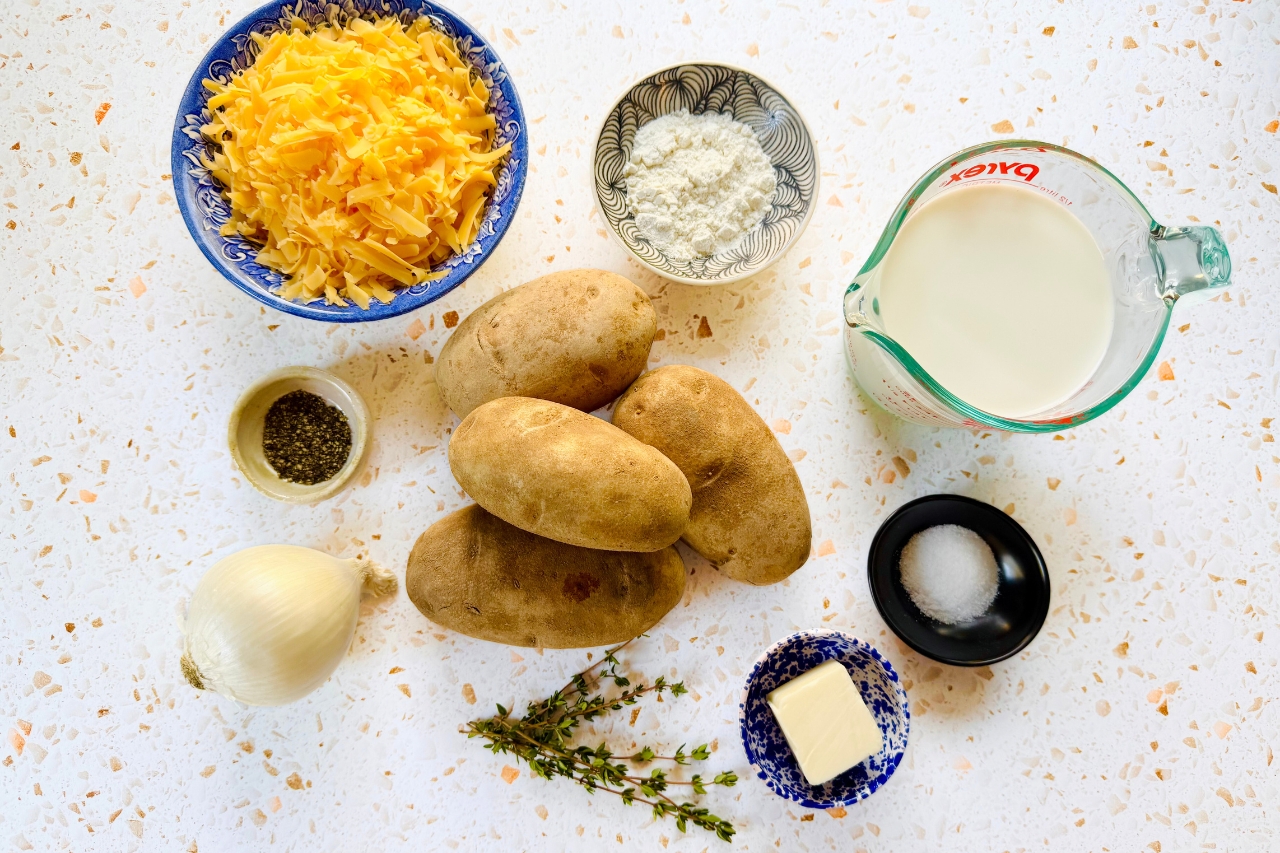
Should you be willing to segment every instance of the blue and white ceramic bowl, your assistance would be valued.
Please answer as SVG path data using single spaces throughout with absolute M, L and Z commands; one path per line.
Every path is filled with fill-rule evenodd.
M 776 794 L 808 808 L 823 809 L 854 804 L 869 797 L 889 780 L 902 760 L 908 741 L 910 717 L 906 693 L 892 665 L 867 643 L 841 632 L 828 630 L 800 631 L 771 646 L 759 659 L 747 677 L 740 705 L 741 736 L 746 755 L 757 776 Z M 880 752 L 821 786 L 812 786 L 806 781 L 765 698 L 769 692 L 827 660 L 837 660 L 845 666 L 882 732 L 884 746 Z
M 729 283 L 760 272 L 775 262 L 800 237 L 814 210 L 819 173 L 818 156 L 809 130 L 797 109 L 769 83 L 747 71 L 723 64 L 689 63 L 660 70 L 631 87 L 607 114 L 596 143 L 593 168 L 597 202 L 612 234 L 640 263 L 659 275 L 682 283 L 708 285 Z M 644 123 L 685 108 L 692 114 L 723 113 L 753 128 L 773 168 L 777 184 L 764 220 L 735 247 L 712 256 L 685 261 L 670 258 L 641 235 L 627 204 L 624 169 L 631 155 L 635 134 Z
M 215 268 L 241 290 L 270 307 L 294 315 L 327 322 L 360 322 L 392 318 L 433 302 L 463 283 L 491 254 L 509 228 L 522 194 L 528 167 L 527 125 L 520 101 L 506 67 L 474 28 L 445 8 L 427 0 L 276 0 L 254 11 L 232 26 L 213 46 L 197 66 L 180 103 L 172 137 L 172 177 L 179 208 L 196 245 Z M 466 251 L 435 268 L 448 272 L 444 277 L 398 291 L 389 305 L 374 300 L 366 311 L 353 303 L 345 307 L 315 302 L 308 304 L 281 299 L 276 293 L 286 277 L 256 262 L 256 247 L 241 237 L 222 237 L 218 231 L 231 215 L 220 187 L 200 162 L 206 146 L 199 128 L 210 120 L 206 104 L 210 93 L 200 83 L 205 78 L 225 79 L 252 63 L 257 53 L 250 33 L 271 34 L 287 28 L 296 17 L 314 26 L 326 21 L 343 24 L 354 17 L 384 18 L 395 15 L 408 23 L 425 14 L 439 30 L 452 37 L 490 91 L 489 109 L 497 121 L 496 145 L 511 143 L 512 149 L 502 165 L 476 239 Z

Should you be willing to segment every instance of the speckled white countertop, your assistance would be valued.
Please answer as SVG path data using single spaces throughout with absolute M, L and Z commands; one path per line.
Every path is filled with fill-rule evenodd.
M 455 636 L 428 623 L 403 595 L 365 610 L 353 650 L 326 686 L 286 709 L 251 709 L 190 689 L 179 677 L 180 619 L 197 578 L 219 557 L 249 544 L 283 541 L 373 557 L 401 571 L 415 536 L 463 502 L 444 453 L 453 421 L 433 386 L 431 365 L 452 320 L 504 289 L 551 270 L 593 265 L 630 275 L 653 296 L 663 332 L 653 363 L 692 362 L 743 388 L 796 462 L 813 510 L 815 556 L 788 584 L 758 590 L 728 582 L 695 557 L 685 599 L 628 658 L 639 673 L 683 677 L 691 695 L 620 721 L 610 741 L 715 742 L 714 769 L 737 769 L 744 782 L 707 803 L 738 826 L 738 850 L 1266 850 L 1280 844 L 1280 632 L 1277 582 L 1280 463 L 1270 426 L 1278 408 L 1280 19 L 1270 2 L 1053 3 L 945 2 L 453 2 L 453 7 L 489 36 L 515 76 L 529 118 L 534 156 L 519 217 L 491 261 L 460 290 L 409 317 L 354 327 L 327 326 L 266 311 L 217 276 L 189 240 L 171 194 L 168 141 L 179 92 L 210 41 L 255 3 L 10 1 L 0 28 L 0 246 L 6 304 L 0 323 L 0 460 L 0 851 L 718 850 L 722 843 L 564 783 L 530 778 L 456 733 L 459 722 L 545 695 L 584 663 L 584 652 L 513 649 Z M 858 397 L 841 356 L 839 299 L 901 194 L 927 167 L 959 147 L 1011 133 L 1067 145 L 1099 160 L 1132 186 L 1160 221 L 1219 223 L 1237 270 L 1229 295 L 1179 314 L 1154 373 L 1109 415 L 1067 434 L 1037 437 L 936 430 L 896 421 Z M 792 97 L 815 132 L 824 169 L 818 210 L 803 238 L 770 273 L 710 290 L 669 284 L 641 272 L 603 232 L 588 180 L 594 130 L 616 95 L 651 69 L 692 58 L 728 61 L 760 73 Z M 1039 540 L 1053 575 L 1052 612 L 1039 638 L 1018 658 L 978 671 L 940 667 L 896 643 L 874 610 L 865 579 L 865 551 L 880 520 L 909 498 L 940 491 L 964 493 L 1008 509 Z M 766 645 L 800 627 L 839 627 L 877 644 L 905 677 L 913 711 L 911 746 L 897 776 L 868 802 L 834 814 L 795 809 L 748 776 L 737 732 L 737 699 L 745 670 Z M 237 394 L 260 375 L 290 363 L 328 367 L 358 387 L 374 412 L 373 450 L 358 484 L 320 506 L 287 506 L 261 497 L 232 469 L 224 423 Z

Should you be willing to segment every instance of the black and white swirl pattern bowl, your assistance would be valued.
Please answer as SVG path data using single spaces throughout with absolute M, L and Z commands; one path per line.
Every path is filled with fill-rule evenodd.
M 810 132 L 796 108 L 767 82 L 747 71 L 720 64 L 691 63 L 660 70 L 631 87 L 606 116 L 596 143 L 593 168 L 597 202 L 613 234 L 640 263 L 662 276 L 685 283 L 710 285 L 732 282 L 760 272 L 772 264 L 800 237 L 812 214 L 819 173 L 818 158 Z M 731 250 L 688 261 L 670 259 L 640 234 L 627 204 L 624 170 L 629 159 L 637 130 L 649 121 L 681 109 L 694 114 L 724 113 L 753 128 L 773 166 L 777 185 L 764 220 Z
M 743 749 L 756 775 L 776 794 L 807 808 L 824 809 L 855 804 L 869 797 L 889 780 L 903 759 L 909 736 L 910 714 L 906 692 L 891 664 L 867 643 L 842 632 L 830 630 L 814 630 L 794 633 L 770 647 L 758 660 L 747 677 L 740 703 L 739 719 Z M 862 698 L 875 719 L 884 739 L 881 751 L 821 786 L 808 785 L 765 698 L 769 692 L 827 660 L 837 660 L 847 669 Z
M 172 179 L 179 208 L 192 238 L 210 263 L 235 286 L 266 305 L 289 314 L 327 322 L 363 322 L 395 317 L 434 301 L 461 284 L 483 264 L 504 236 L 519 204 L 528 168 L 528 140 L 525 116 L 509 72 L 493 50 L 469 24 L 432 0 L 275 0 L 242 18 L 214 43 L 195 70 L 181 99 L 171 141 Z M 221 188 L 201 162 L 207 145 L 199 130 L 211 118 L 207 106 L 209 93 L 201 83 L 206 78 L 224 80 L 252 64 L 258 54 L 252 32 L 267 36 L 290 27 L 296 18 L 314 26 L 327 22 L 342 26 L 355 17 L 373 19 L 398 16 L 406 25 L 423 16 L 457 43 L 461 53 L 490 91 L 489 110 L 496 118 L 495 145 L 510 143 L 513 148 L 502 163 L 475 241 L 462 252 L 434 268 L 445 273 L 442 278 L 398 290 L 389 305 L 373 300 L 369 308 L 288 301 L 277 294 L 286 276 L 257 263 L 257 247 L 239 236 L 223 237 L 218 230 L 232 215 Z

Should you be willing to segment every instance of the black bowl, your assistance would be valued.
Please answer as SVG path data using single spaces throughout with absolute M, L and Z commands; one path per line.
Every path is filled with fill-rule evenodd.
M 909 502 L 893 513 L 881 526 L 873 540 L 868 558 L 868 581 L 878 612 L 898 637 L 914 650 L 936 661 L 957 666 L 983 666 L 1009 658 L 1024 650 L 1042 627 L 1050 604 L 1050 582 L 1044 559 L 1030 535 L 1006 513 L 980 501 L 953 495 L 931 495 Z M 922 613 L 913 603 L 900 579 L 899 560 L 904 546 L 917 533 L 931 526 L 957 524 L 978 533 L 992 550 L 999 568 L 997 596 L 986 613 L 974 620 L 957 624 L 943 624 Z

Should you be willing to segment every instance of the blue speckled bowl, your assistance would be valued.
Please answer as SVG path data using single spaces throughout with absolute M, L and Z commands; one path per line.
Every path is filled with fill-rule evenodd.
M 906 693 L 890 663 L 867 643 L 835 630 L 800 631 L 774 644 L 759 659 L 747 677 L 740 705 L 741 736 L 748 760 L 760 779 L 775 793 L 808 808 L 823 809 L 850 805 L 864 800 L 885 784 L 899 766 L 908 742 L 910 715 Z M 821 786 L 808 785 L 765 698 L 770 691 L 827 660 L 838 660 L 849 670 L 851 677 L 879 726 L 885 742 L 881 752 Z
M 254 11 L 232 26 L 212 47 L 197 67 L 180 102 L 172 137 L 172 178 L 179 208 L 196 245 L 218 271 L 241 290 L 270 307 L 294 315 L 327 322 L 362 322 L 395 317 L 435 301 L 461 284 L 480 267 L 505 235 L 519 203 L 527 174 L 528 146 L 526 121 L 516 90 L 501 60 L 475 29 L 446 9 L 428 0 L 276 0 Z M 345 307 L 288 301 L 275 294 L 286 277 L 256 263 L 256 246 L 239 237 L 222 237 L 218 230 L 231 214 L 219 186 L 199 161 L 206 147 L 199 128 L 210 119 L 205 106 L 210 93 L 200 83 L 209 76 L 224 79 L 252 62 L 257 52 L 249 33 L 271 34 L 288 26 L 294 16 L 314 25 L 327 20 L 342 23 L 355 16 L 382 16 L 396 15 L 408 22 L 426 14 L 438 29 L 455 39 L 490 91 L 489 109 L 497 119 L 497 144 L 512 143 L 512 148 L 499 174 L 476 239 L 463 255 L 454 256 L 435 269 L 448 271 L 445 277 L 398 291 L 389 305 L 374 300 L 366 311 L 353 303 Z

